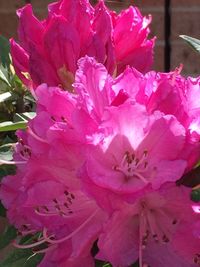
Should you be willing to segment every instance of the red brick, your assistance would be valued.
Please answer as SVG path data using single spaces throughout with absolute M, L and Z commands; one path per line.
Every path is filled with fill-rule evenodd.
M 18 8 L 19 8 L 25 5 L 25 1 L 23 0 L 0 0 L 0 12 L 5 11 L 9 12 L 14 11 Z
M 155 48 L 154 58 L 154 62 L 153 69 L 157 71 L 164 71 L 164 45 L 156 45 Z
M 180 63 L 184 63 L 183 74 L 189 75 L 187 74 L 200 74 L 200 54 L 197 54 L 197 52 L 193 51 L 192 48 L 185 44 L 179 43 L 181 44 L 173 44 L 172 47 L 171 64 L 171 68 L 173 69 L 179 65 Z
M 200 37 L 200 8 L 199 11 L 190 13 L 188 12 L 172 12 L 172 39 L 179 39 L 179 35 L 184 34 L 184 35 L 188 35 L 196 37 Z
M 17 30 L 18 19 L 15 13 L 7 13 L 9 14 L 4 13 L 0 14 L 0 34 L 8 38 L 13 37 L 13 36 L 16 37 L 17 33 L 16 34 Z
M 46 10 L 49 3 L 50 4 L 51 2 L 55 2 L 55 0 L 32 0 L 31 3 L 33 7 L 33 8 L 38 9 L 42 9 Z
M 183 6 L 186 7 L 195 6 L 193 5 L 199 6 L 199 0 L 171 0 L 171 1 L 172 6 L 176 6 L 181 7 Z

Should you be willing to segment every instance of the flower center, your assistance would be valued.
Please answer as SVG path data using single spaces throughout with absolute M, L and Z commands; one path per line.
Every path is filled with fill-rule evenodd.
M 139 179 L 145 183 L 146 185 L 148 182 L 148 181 L 144 176 L 144 172 L 146 172 L 148 166 L 147 155 L 148 157 L 148 152 L 145 150 L 140 158 L 136 157 L 137 156 L 133 153 L 127 152 L 126 151 L 123 158 L 120 164 L 113 167 L 114 170 L 123 173 L 127 179 L 134 177 Z
M 56 198 L 52 199 L 52 201 L 48 206 L 46 205 L 36 207 L 35 210 L 36 214 L 40 215 L 41 216 L 55 216 L 59 215 L 63 217 L 67 217 L 74 214 L 72 213 L 74 213 L 72 205 L 74 200 L 75 200 L 75 195 L 70 192 L 67 190 L 65 190 L 63 194 L 64 198 L 60 199 L 60 200 Z

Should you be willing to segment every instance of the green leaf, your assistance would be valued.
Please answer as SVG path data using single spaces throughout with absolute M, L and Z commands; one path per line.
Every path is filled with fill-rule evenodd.
M 6 210 L 2 204 L 0 200 L 0 217 L 6 217 Z
M 28 258 L 33 254 L 30 249 L 14 249 L 14 250 L 9 253 L 9 254 L 4 261 L 0 263 L 0 267 L 11 267 L 11 266 L 15 267 L 19 267 L 23 266 L 23 262 L 24 264 Z
M 3 102 L 11 97 L 11 93 L 10 92 L 6 92 L 2 94 L 0 94 L 0 103 Z
M 11 86 L 8 80 L 5 75 L 1 69 L 0 67 L 0 80 L 1 80 L 6 84 L 9 86 Z
M 4 177 L 8 175 L 14 175 L 16 172 L 16 166 L 14 165 L 1 165 L 0 168 L 0 180 Z
M 34 112 L 26 112 L 24 113 L 16 113 L 15 116 L 14 120 L 17 121 L 26 121 L 26 122 L 30 120 L 31 119 L 33 119 L 36 115 L 36 113 Z
M 181 38 L 188 44 L 197 52 L 200 53 L 200 40 L 186 35 L 180 35 Z
M 39 264 L 43 257 L 43 255 L 41 254 L 34 254 L 27 259 L 26 260 L 22 266 L 25 267 L 35 267 Z M 19 267 L 21 267 L 20 265 Z
M 13 131 L 20 129 L 26 129 L 27 125 L 27 121 L 15 122 L 9 121 L 5 121 L 7 122 L 0 123 L 0 132 Z
M 31 249 L 13 249 L 7 256 L 0 264 L 0 267 L 36 267 L 42 259 L 43 255 L 38 255 L 34 253 L 33 253 Z M 33 237 L 31 237 L 25 242 L 22 243 L 24 244 L 28 244 L 33 241 Z
M 197 203 L 200 202 L 200 189 L 195 189 L 191 191 L 191 195 L 190 196 L 192 201 Z
M 16 238 L 17 234 L 17 230 L 12 226 L 7 226 L 7 227 L 3 234 L 1 234 L 0 239 L 0 249 L 2 249 L 9 245 L 11 242 L 12 241 Z
M 0 61 L 1 61 L 3 66 L 9 68 L 9 66 L 11 62 L 9 54 L 10 50 L 10 45 L 9 40 L 4 37 L 0 35 Z
M 0 159 L 8 161 L 13 159 L 13 145 L 15 144 L 11 143 L 13 144 L 7 144 L 0 146 Z

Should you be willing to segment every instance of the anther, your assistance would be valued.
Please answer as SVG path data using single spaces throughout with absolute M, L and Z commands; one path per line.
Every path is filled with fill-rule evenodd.
M 143 153 L 145 157 L 147 156 L 148 152 L 146 149 Z
M 67 197 L 68 202 L 71 204 L 72 204 L 72 199 L 69 197 Z
M 165 235 L 162 237 L 162 239 L 164 243 L 168 243 L 170 241 L 168 237 Z
M 59 211 L 61 211 L 61 209 L 59 205 L 57 204 L 56 203 L 55 208 Z
M 68 191 L 64 191 L 64 193 L 67 197 L 69 194 L 69 192 Z
M 200 254 L 195 254 L 194 259 L 193 257 L 193 262 L 196 264 L 200 265 Z
M 72 199 L 75 199 L 75 196 L 71 193 L 70 195 Z
M 176 225 L 177 224 L 177 220 L 175 218 L 172 222 L 173 225 Z
M 69 207 L 67 203 L 64 203 L 64 205 L 66 208 L 70 208 Z
M 20 153 L 24 158 L 25 154 L 24 156 L 24 151 L 20 151 Z
M 58 202 L 56 198 L 52 200 L 54 201 L 53 202 L 57 204 L 58 204 Z
M 42 206 L 42 208 L 48 212 L 49 212 L 49 208 L 48 210 L 47 206 Z
M 153 234 L 152 236 L 155 242 L 158 242 L 159 241 L 158 238 L 157 234 Z
M 67 122 L 67 120 L 62 116 L 61 115 L 61 119 L 63 122 Z

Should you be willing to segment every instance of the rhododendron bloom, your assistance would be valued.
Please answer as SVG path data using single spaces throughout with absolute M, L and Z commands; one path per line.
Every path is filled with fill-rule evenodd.
M 93 9 L 88 0 L 63 0 L 49 5 L 48 9 L 49 13 L 47 19 L 40 21 L 33 15 L 31 5 L 27 5 L 17 12 L 20 19 L 19 28 L 19 44 L 12 39 L 11 42 L 11 52 L 15 69 L 17 74 L 26 85 L 36 87 L 42 83 L 46 83 L 51 86 L 56 86 L 60 85 L 67 90 L 72 90 L 71 84 L 74 82 L 74 75 L 77 68 L 77 60 L 86 55 L 95 57 L 97 61 L 104 64 L 108 70 L 110 74 L 117 73 L 121 73 L 125 68 L 127 64 L 135 67 L 142 72 L 148 71 L 152 64 L 152 59 L 154 40 L 147 40 L 149 32 L 148 26 L 152 18 L 143 17 L 137 8 L 131 7 L 118 15 L 106 8 L 102 0 Z
M 176 181 L 190 168 L 194 167 L 196 160 L 190 161 L 190 154 L 194 153 L 194 158 L 198 159 L 199 151 L 198 133 L 190 132 L 190 125 L 198 113 L 192 93 L 192 84 L 188 96 L 177 97 L 177 101 L 185 112 L 178 113 L 171 107 L 165 110 L 162 101 L 156 107 L 154 100 L 158 103 L 159 95 L 153 96 L 164 85 L 169 88 L 170 94 L 179 90 L 178 85 L 174 86 L 173 73 L 169 78 L 159 74 L 157 79 L 155 73 L 142 74 L 134 68 L 128 68 L 116 78 L 111 76 L 105 66 L 88 56 L 79 60 L 72 93 L 46 84 L 41 85 L 34 91 L 37 103 L 36 116 L 28 122 L 27 130 L 17 132 L 18 141 L 14 155 L 14 162 L 18 167 L 16 175 L 3 178 L 0 190 L 0 197 L 7 210 L 7 218 L 23 235 L 40 233 L 40 238 L 31 244 L 21 245 L 18 238 L 15 242 L 15 246 L 23 248 L 32 248 L 38 253 L 45 253 L 39 267 L 94 266 L 94 257 L 90 254 L 94 244 L 98 244 L 99 251 L 96 258 L 108 261 L 115 266 L 127 267 L 139 258 L 140 266 L 171 266 L 196 267 L 199 263 L 199 214 L 193 210 L 194 206 L 189 199 L 189 189 L 175 186 Z M 54 15 L 59 5 L 55 3 L 51 8 Z M 192 101 L 191 109 L 187 108 Z
M 115 211 L 109 221 L 105 224 L 103 233 L 100 235 L 98 243 L 99 251 L 97 258 L 111 262 L 113 267 L 122 266 L 129 266 L 139 258 L 139 267 L 150 266 L 154 267 L 159 266 L 170 266 L 175 267 L 179 266 L 188 267 L 194 267 L 199 265 L 200 240 L 193 233 L 191 225 L 197 220 L 197 216 L 193 211 L 191 207 L 191 202 L 189 199 L 189 189 L 176 186 L 172 184 L 166 184 L 157 191 L 150 193 L 143 194 L 134 204 L 125 204 L 121 210 Z

